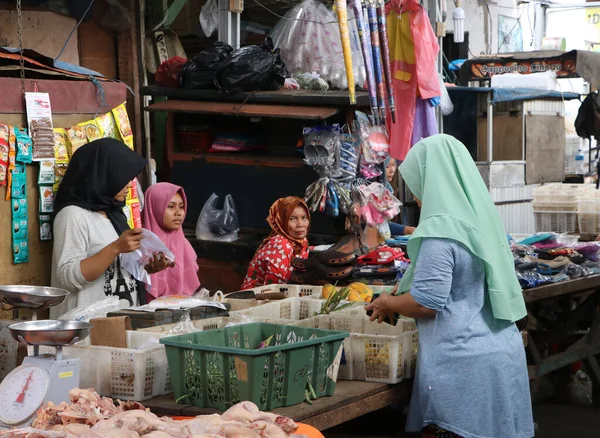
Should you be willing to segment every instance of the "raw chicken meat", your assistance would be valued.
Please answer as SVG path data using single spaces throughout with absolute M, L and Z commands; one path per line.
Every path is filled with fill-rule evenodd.
M 40 409 L 31 427 L 0 432 L 0 438 L 308 438 L 301 435 L 292 435 L 299 427 L 291 418 L 263 412 L 252 402 L 242 402 L 232 407 L 223 414 L 205 415 L 182 421 L 176 421 L 166 417 L 161 418 L 150 412 L 137 402 L 115 402 L 110 398 L 102 397 L 92 389 L 82 389 L 76 388 L 69 393 L 72 404 L 62 403 L 57 406 L 49 402 Z

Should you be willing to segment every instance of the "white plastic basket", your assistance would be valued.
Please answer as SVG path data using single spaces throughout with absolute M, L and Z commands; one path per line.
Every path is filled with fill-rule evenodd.
M 142 350 L 138 349 L 153 339 L 157 340 L 166 334 L 134 331 L 127 331 L 127 344 L 129 348 L 117 348 L 102 346 L 93 346 L 89 344 L 89 338 L 75 345 L 63 348 L 63 354 L 68 357 L 79 358 L 80 376 L 80 388 L 94 388 L 101 395 L 116 399 L 142 401 L 172 392 L 171 379 L 164 346 L 158 343 Z M 54 354 L 54 347 L 40 347 L 40 354 Z
M 369 321 L 367 317 L 338 313 L 327 315 L 322 315 L 298 322 L 299 326 L 351 332 L 350 336 L 344 340 L 344 348 L 338 378 L 344 380 L 354 380 L 394 384 L 413 376 L 416 365 L 418 342 L 418 334 L 414 320 L 400 320 L 396 326 Z
M 577 212 L 540 212 L 534 210 L 534 215 L 536 231 L 537 232 L 574 233 L 578 231 L 578 216 Z
M 590 191 L 596 188 L 594 185 L 586 184 L 568 184 L 555 183 L 551 184 L 547 184 L 533 189 L 533 202 L 536 204 L 549 205 L 560 204 L 558 205 L 577 204 L 578 198 Z M 556 209 L 550 211 L 557 211 Z
M 229 317 L 218 317 L 214 318 L 190 321 L 196 329 L 204 331 L 218 329 L 226 327 L 229 324 L 236 324 L 240 322 L 241 318 Z M 135 332 L 142 333 L 152 333 L 162 335 L 166 335 L 170 336 L 174 334 L 170 332 L 179 324 L 174 322 L 173 324 L 169 324 L 139 329 Z M 186 334 L 183 332 L 178 332 L 177 334 Z
M 288 298 L 277 301 L 273 301 L 263 305 L 231 313 L 232 317 L 244 316 L 252 318 L 265 318 L 271 320 L 288 320 L 297 321 L 311 317 L 320 311 L 322 305 L 325 300 L 320 300 L 308 298 Z M 263 319 L 263 322 L 268 322 Z
M 249 290 L 254 292 L 256 295 L 268 293 L 282 293 L 286 294 L 287 298 L 298 297 L 311 298 L 315 298 L 319 299 L 322 298 L 322 286 L 300 285 L 272 284 L 250 289 Z
M 596 190 L 588 193 L 579 200 L 578 209 L 578 218 L 579 232 L 583 234 L 593 234 L 595 235 L 600 234 L 600 191 Z

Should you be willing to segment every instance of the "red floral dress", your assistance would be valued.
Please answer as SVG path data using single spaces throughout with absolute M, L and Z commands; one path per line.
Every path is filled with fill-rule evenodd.
M 294 255 L 294 248 L 290 241 L 281 235 L 273 236 L 259 251 L 250 262 L 247 273 L 241 289 L 245 290 L 269 284 L 284 284 L 288 282 L 291 276 L 293 270 L 292 261 L 294 257 L 307 258 L 309 253 L 308 241 L 305 238 L 301 253 Z

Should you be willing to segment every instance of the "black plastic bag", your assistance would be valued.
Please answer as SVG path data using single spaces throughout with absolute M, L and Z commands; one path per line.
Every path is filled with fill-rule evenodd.
M 274 48 L 271 38 L 267 38 L 261 46 L 255 45 L 246 46 L 234 51 L 229 58 L 220 65 L 217 74 L 217 84 L 222 91 L 229 93 L 244 92 L 264 90 L 269 91 L 276 90 L 282 87 L 288 74 L 278 49 Z
M 227 59 L 229 55 L 233 52 L 233 48 L 227 44 L 222 42 L 216 42 L 209 48 L 195 55 L 183 68 L 181 72 L 181 87 L 185 89 L 217 89 L 215 82 L 217 69 L 219 68 L 219 64 Z

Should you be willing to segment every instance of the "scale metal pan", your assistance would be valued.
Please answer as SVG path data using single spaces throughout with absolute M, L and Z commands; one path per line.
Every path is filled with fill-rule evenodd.
M 65 290 L 57 288 L 37 286 L 13 285 L 0 285 L 0 304 L 7 310 L 13 308 L 44 309 L 61 304 L 68 296 L 69 292 Z
M 86 322 L 70 321 L 43 320 L 37 321 L 30 321 L 12 324 L 8 327 L 12 336 L 15 340 L 24 342 L 29 345 L 37 346 L 41 345 L 46 346 L 67 346 L 79 341 L 84 340 L 89 334 L 92 325 Z

